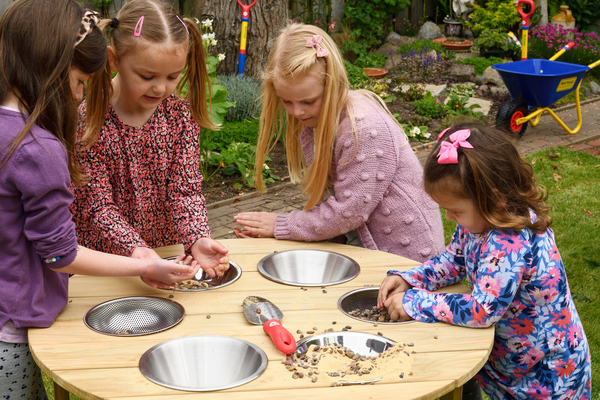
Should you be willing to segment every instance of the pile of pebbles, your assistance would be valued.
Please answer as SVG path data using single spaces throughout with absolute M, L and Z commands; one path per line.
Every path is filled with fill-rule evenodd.
M 387 309 L 383 306 L 380 310 L 376 306 L 372 306 L 374 307 L 362 310 L 358 308 L 354 310 L 348 312 L 348 314 L 357 318 L 369 321 L 378 322 L 395 322 L 391 320 L 391 319 Z

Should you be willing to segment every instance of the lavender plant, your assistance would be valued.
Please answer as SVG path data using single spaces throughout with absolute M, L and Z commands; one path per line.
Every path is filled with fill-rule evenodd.
M 413 50 L 407 53 L 401 53 L 402 62 L 397 72 L 411 82 L 425 82 L 435 84 L 449 83 L 453 81 L 449 73 L 452 62 L 438 53 L 435 57 L 431 56 L 429 51 L 429 47 L 426 46 L 419 51 Z

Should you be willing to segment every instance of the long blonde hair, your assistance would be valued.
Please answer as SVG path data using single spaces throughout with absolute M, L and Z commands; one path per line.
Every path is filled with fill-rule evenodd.
M 349 84 L 342 57 L 333 40 L 322 30 L 316 26 L 300 24 L 293 24 L 283 29 L 270 52 L 262 89 L 262 111 L 260 119 L 256 163 L 256 186 L 259 191 L 264 191 L 264 183 L 262 179 L 262 167 L 266 156 L 281 136 L 285 125 L 285 138 L 288 167 L 292 183 L 303 182 L 303 193 L 309 198 L 304 209 L 309 209 L 322 200 L 325 190 L 331 183 L 331 165 L 337 132 L 343 110 L 347 107 Z M 307 168 L 302 152 L 300 141 L 300 134 L 303 129 L 303 125 L 300 120 L 286 113 L 272 83 L 289 81 L 303 77 L 312 72 L 320 64 L 325 67 L 323 100 L 320 115 L 329 118 L 320 118 L 315 129 L 315 153 L 313 163 Z M 322 39 L 320 46 L 328 51 L 328 57 L 317 57 L 315 48 L 306 47 L 307 40 L 314 35 L 320 35 Z
M 206 90 L 208 79 L 205 54 L 202 43 L 201 33 L 198 27 L 192 20 L 179 17 L 175 9 L 165 2 L 149 0 L 131 0 L 124 5 L 117 15 L 118 23 L 115 27 L 114 20 L 106 19 L 99 22 L 98 26 L 104 30 L 108 30 L 108 37 L 118 56 L 136 50 L 135 46 L 140 46 L 171 41 L 175 44 L 189 46 L 186 61 L 186 70 L 177 87 L 176 93 L 181 96 L 181 89 L 189 83 L 188 97 L 192 115 L 200 126 L 213 130 L 219 129 L 211 120 L 207 105 L 210 101 L 210 84 L 208 97 Z M 111 79 L 111 72 L 108 61 L 102 73 L 90 80 L 87 101 L 85 144 L 91 145 L 100 131 L 103 124 L 112 92 Z M 143 27 L 138 38 L 134 36 L 135 27 L 142 15 L 144 16 Z

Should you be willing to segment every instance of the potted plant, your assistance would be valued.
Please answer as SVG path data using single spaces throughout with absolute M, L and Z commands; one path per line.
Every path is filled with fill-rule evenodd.
M 478 37 L 474 41 L 474 46 L 471 47 L 471 51 L 479 51 L 481 56 L 488 58 L 493 56 L 501 58 L 506 57 L 514 57 L 520 51 L 520 47 L 511 39 L 507 32 L 502 32 L 493 29 L 491 30 L 486 30 L 480 33 Z

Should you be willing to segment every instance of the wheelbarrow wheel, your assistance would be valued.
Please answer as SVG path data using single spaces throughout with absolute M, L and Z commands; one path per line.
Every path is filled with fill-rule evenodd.
M 527 116 L 529 112 L 527 104 L 518 99 L 511 99 L 501 104 L 497 114 L 496 123 L 497 127 L 506 131 L 517 138 L 521 138 L 524 134 L 527 128 L 528 122 L 521 124 L 516 124 L 518 119 Z

